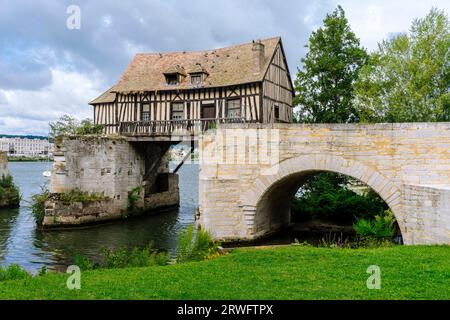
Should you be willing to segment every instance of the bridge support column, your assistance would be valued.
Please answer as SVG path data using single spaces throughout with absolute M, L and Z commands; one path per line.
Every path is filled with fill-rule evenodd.
M 6 152 L 1 152 L 0 150 L 0 179 L 2 176 L 6 176 L 8 174 L 7 165 L 7 156 Z
M 46 204 L 45 216 L 41 224 L 45 227 L 65 225 L 76 225 L 122 218 L 168 207 L 179 206 L 178 175 L 169 172 L 167 154 L 170 144 L 159 142 L 135 142 L 131 143 L 122 137 L 95 137 L 87 136 L 74 138 L 67 137 L 55 141 L 55 159 L 53 167 L 50 189 L 50 197 Z M 61 196 L 70 192 L 75 192 L 74 201 L 69 201 Z M 86 194 L 77 199 L 77 194 Z

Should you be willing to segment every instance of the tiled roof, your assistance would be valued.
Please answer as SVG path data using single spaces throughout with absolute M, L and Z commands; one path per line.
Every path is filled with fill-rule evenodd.
M 264 62 L 258 71 L 255 67 L 255 60 L 257 56 L 253 50 L 253 42 L 213 50 L 189 52 L 149 53 L 137 54 L 124 72 L 116 85 L 96 99 L 90 104 L 112 102 L 115 97 L 114 92 L 138 92 L 172 90 L 193 88 L 189 76 L 183 77 L 181 82 L 177 85 L 167 85 L 164 74 L 176 72 L 184 75 L 201 71 L 207 74 L 202 87 L 217 87 L 262 81 L 271 59 L 280 40 L 280 36 L 260 41 L 264 46 Z
M 99 96 L 90 102 L 89 103 L 89 104 L 93 104 L 110 103 L 114 102 L 116 98 L 116 93 L 111 91 L 113 87 L 110 88 Z

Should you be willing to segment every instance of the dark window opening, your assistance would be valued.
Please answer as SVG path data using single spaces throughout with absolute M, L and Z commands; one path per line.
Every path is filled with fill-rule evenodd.
M 179 82 L 178 74 L 174 73 L 176 74 L 167 74 L 165 75 L 167 84 L 170 85 L 177 85 Z
M 279 106 L 274 106 L 274 116 L 275 120 L 279 120 L 280 116 L 279 113 Z

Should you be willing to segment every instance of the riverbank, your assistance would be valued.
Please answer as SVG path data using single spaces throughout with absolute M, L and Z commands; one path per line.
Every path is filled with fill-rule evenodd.
M 53 161 L 53 159 L 49 159 L 46 157 L 32 157 L 21 156 L 17 157 L 8 157 L 8 161 L 11 162 L 44 162 Z
M 81 278 L 81 290 L 68 290 L 66 286 L 67 274 L 50 274 L 25 280 L 16 280 L 0 282 L 0 299 L 450 299 L 450 280 L 450 246 L 400 246 L 372 249 L 334 249 L 307 247 L 291 245 L 271 248 L 242 248 L 212 260 L 156 267 L 83 271 Z M 379 265 L 381 272 L 381 290 L 371 290 L 366 287 L 366 280 L 371 275 L 365 272 L 370 265 Z

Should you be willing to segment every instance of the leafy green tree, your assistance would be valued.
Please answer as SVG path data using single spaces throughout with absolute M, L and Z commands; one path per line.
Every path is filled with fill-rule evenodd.
M 104 131 L 104 126 L 99 124 L 94 124 L 91 119 L 85 119 L 80 122 L 74 118 L 68 115 L 64 115 L 57 121 L 49 123 L 50 128 L 50 132 L 49 137 L 53 139 L 59 136 L 66 136 L 70 135 L 75 136 L 95 134 L 100 134 Z
M 323 220 L 341 223 L 353 223 L 359 218 L 372 219 L 375 215 L 383 213 L 388 208 L 385 202 L 373 191 L 369 189 L 362 193 L 356 193 L 348 187 L 356 181 L 344 175 L 328 172 L 324 172 L 316 175 L 307 180 L 300 190 L 299 196 L 294 199 L 291 208 L 293 220 L 300 222 L 310 220 Z
M 377 51 L 371 55 L 369 63 L 361 68 L 358 80 L 355 85 L 355 96 L 354 103 L 361 121 L 368 122 L 407 122 L 430 121 L 450 121 L 450 22 L 448 17 L 443 11 L 433 8 L 424 19 L 415 19 L 412 24 L 409 33 L 400 34 L 389 40 L 381 42 Z
M 353 97 L 353 87 L 360 68 L 367 62 L 368 54 L 360 45 L 360 41 L 351 30 L 343 9 L 339 6 L 332 13 L 327 15 L 323 22 L 323 26 L 311 34 L 307 47 L 310 51 L 301 60 L 302 68 L 298 70 L 297 77 L 295 84 L 296 95 L 294 103 L 300 106 L 300 111 L 298 115 L 300 122 L 321 123 L 344 123 L 357 121 L 352 103 Z

